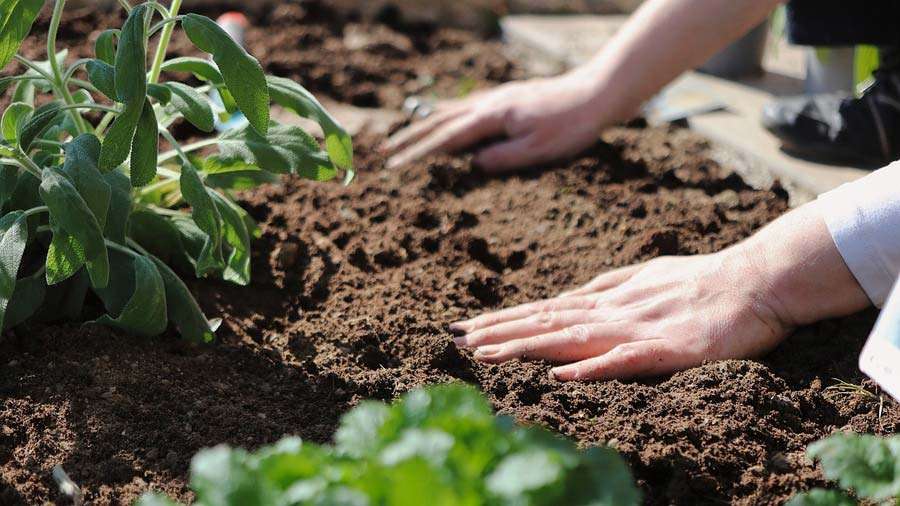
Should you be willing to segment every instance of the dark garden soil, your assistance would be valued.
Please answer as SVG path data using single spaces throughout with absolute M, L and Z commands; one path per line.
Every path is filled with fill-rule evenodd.
M 505 178 L 488 178 L 472 170 L 466 158 L 441 157 L 389 172 L 374 147 L 380 140 L 362 135 L 356 139 L 360 177 L 349 187 L 295 180 L 245 193 L 242 201 L 262 226 L 263 237 L 255 243 L 253 284 L 245 288 L 212 281 L 190 283 L 207 312 L 225 319 L 214 346 L 188 345 L 171 333 L 156 339 L 140 339 L 92 325 L 33 325 L 3 334 L 0 344 L 0 504 L 36 504 L 59 499 L 49 473 L 61 463 L 94 504 L 128 502 L 147 489 L 162 490 L 184 501 L 192 499 L 186 485 L 189 457 L 200 448 L 224 442 L 253 448 L 292 433 L 314 442 L 329 442 L 339 416 L 363 398 L 391 399 L 411 388 L 431 383 L 462 380 L 480 385 L 500 411 L 573 437 L 584 445 L 612 444 L 626 456 L 650 504 L 779 504 L 799 489 L 822 484 L 821 474 L 802 455 L 807 444 L 840 429 L 893 434 L 900 423 L 898 406 L 859 394 L 839 395 L 827 389 L 837 378 L 876 390 L 855 367 L 858 353 L 875 317 L 869 313 L 804 328 L 763 360 L 712 363 L 664 378 L 635 382 L 564 384 L 548 379 L 548 364 L 515 362 L 497 366 L 482 365 L 454 347 L 445 325 L 461 317 L 546 296 L 586 281 L 600 272 L 662 255 L 712 252 L 740 240 L 787 210 L 787 196 L 779 187 L 754 191 L 731 171 L 710 160 L 707 143 L 682 129 L 612 128 L 600 143 L 573 162 Z M 262 61 L 279 61 L 276 54 L 297 54 L 283 60 L 285 74 L 304 61 L 301 37 L 273 34 L 269 55 L 256 51 Z M 353 68 L 339 47 L 326 66 Z M 343 99 L 349 87 L 310 87 Z M 378 98 L 378 104 L 397 105 L 394 98 Z M 357 85 L 369 79 L 365 74 L 352 77 Z M 418 61 L 439 61 L 441 57 L 423 56 Z M 421 66 L 406 62 L 410 73 Z

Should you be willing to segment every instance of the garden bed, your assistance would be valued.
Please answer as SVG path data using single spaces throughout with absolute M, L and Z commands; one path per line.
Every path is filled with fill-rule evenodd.
M 803 329 L 763 360 L 713 363 L 671 376 L 647 381 L 561 384 L 548 379 L 548 364 L 513 362 L 498 366 L 480 364 L 453 345 L 447 323 L 488 309 L 541 298 L 584 282 L 602 271 L 662 255 L 712 252 L 740 240 L 787 210 L 787 194 L 777 186 L 759 191 L 712 160 L 707 142 L 683 130 L 635 126 L 611 129 L 596 146 L 573 162 L 505 178 L 489 178 L 472 170 L 466 157 L 439 157 L 389 172 L 376 148 L 381 139 L 363 134 L 355 140 L 360 178 L 348 187 L 293 179 L 245 193 L 242 202 L 261 225 L 263 237 L 255 243 L 252 285 L 244 288 L 220 282 L 198 281 L 191 284 L 207 314 L 225 319 L 216 345 L 188 345 L 173 334 L 145 340 L 93 325 L 28 326 L 4 334 L 0 341 L 2 405 L 0 412 L 0 503 L 39 503 L 58 499 L 49 471 L 60 463 L 95 504 L 126 502 L 151 488 L 187 502 L 191 497 L 186 485 L 188 460 L 200 448 L 224 442 L 253 448 L 292 433 L 317 443 L 331 440 L 339 416 L 364 398 L 390 399 L 418 385 L 461 380 L 479 385 L 501 412 L 548 427 L 587 445 L 612 444 L 625 455 L 650 504 L 778 504 L 798 490 L 822 483 L 821 476 L 802 454 L 807 444 L 843 427 L 878 433 L 896 433 L 900 409 L 859 394 L 838 395 L 826 388 L 838 379 L 874 388 L 855 367 L 858 353 L 875 317 L 871 312 Z M 295 77 L 315 92 L 360 104 L 353 86 L 375 83 L 372 105 L 396 107 L 407 93 L 456 94 L 462 80 L 481 86 L 516 76 L 515 66 L 500 58 L 494 43 L 479 43 L 456 31 L 457 45 L 414 43 L 414 53 L 383 56 L 385 63 L 360 71 L 382 52 L 377 44 L 356 54 L 344 46 L 340 23 L 308 3 L 305 15 L 293 4 L 281 7 L 283 17 L 259 15 L 276 26 L 271 32 L 250 31 L 251 49 L 271 71 Z M 84 32 L 108 25 L 86 11 L 66 27 Z M 425 67 L 437 78 L 419 90 L 403 83 Z M 477 62 L 471 67 L 422 63 L 452 61 L 467 53 Z M 496 54 L 499 74 L 476 63 L 486 54 Z M 304 45 L 300 33 L 321 31 L 323 44 Z M 305 67 L 304 51 L 315 51 L 319 67 Z M 390 38 L 404 35 L 381 25 L 375 32 Z M 442 37 L 417 28 L 409 39 Z M 346 85 L 330 82 L 346 74 Z

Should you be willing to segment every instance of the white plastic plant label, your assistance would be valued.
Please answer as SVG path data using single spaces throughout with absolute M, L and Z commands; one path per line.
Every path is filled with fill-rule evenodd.
M 892 292 L 884 306 L 873 330 L 864 348 L 860 358 L 860 369 L 877 383 L 885 391 L 900 401 L 900 282 L 895 282 Z

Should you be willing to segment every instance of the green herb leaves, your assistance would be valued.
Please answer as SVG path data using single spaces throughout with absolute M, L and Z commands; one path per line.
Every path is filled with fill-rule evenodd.
M 132 154 L 131 172 L 137 172 L 137 177 L 132 176 L 132 184 L 137 187 L 147 184 L 156 174 L 155 156 L 152 160 L 148 157 L 151 141 L 147 138 L 155 128 L 148 125 L 151 120 L 155 123 L 152 108 L 148 111 L 145 105 L 147 98 L 146 53 L 147 48 L 146 27 L 146 17 L 150 9 L 146 3 L 132 9 L 122 29 L 116 51 L 114 70 L 115 99 L 125 105 L 123 113 L 116 118 L 103 142 L 99 164 L 100 169 L 105 172 L 112 170 L 124 162 Z M 92 66 L 97 75 L 90 76 L 103 93 L 108 95 L 112 91 L 108 86 L 108 69 L 98 62 Z M 139 138 L 135 134 L 140 125 L 142 130 Z M 104 90 L 98 84 L 104 85 Z M 135 138 L 138 142 L 133 145 Z M 155 138 L 152 143 L 158 142 Z
M 882 437 L 871 435 L 840 433 L 810 445 L 807 452 L 810 458 L 820 461 L 825 477 L 836 482 L 845 490 L 852 490 L 856 497 L 880 504 L 886 500 L 900 498 L 900 436 Z M 856 503 L 847 492 L 816 490 L 796 496 L 788 504 L 792 506 L 842 506 Z
M 160 334 L 165 330 L 168 321 L 165 284 L 162 276 L 152 260 L 144 256 L 136 255 L 128 259 L 122 254 L 117 254 L 117 260 L 113 262 L 114 282 L 123 286 L 113 287 L 99 292 L 111 314 L 118 314 L 114 317 L 105 314 L 96 322 L 124 330 L 137 335 L 152 336 Z M 122 295 L 129 292 L 130 296 L 126 300 Z
M 40 196 L 49 209 L 51 218 L 59 226 L 61 231 L 73 238 L 84 252 L 84 259 L 94 288 L 104 288 L 109 283 L 109 260 L 101 226 L 89 206 L 72 183 L 55 169 L 48 168 L 43 170 L 40 188 Z
M 22 211 L 16 211 L 0 218 L 0 330 L 4 329 L 4 321 L 8 307 L 15 291 L 17 276 L 28 240 L 28 229 L 27 218 Z
M 0 330 L 33 320 L 79 319 L 85 314 L 104 314 L 94 321 L 140 336 L 159 335 L 171 322 L 184 338 L 200 342 L 212 341 L 216 323 L 209 321 L 179 276 L 189 271 L 200 277 L 213 276 L 244 286 L 251 282 L 251 242 L 259 230 L 229 192 L 277 181 L 277 174 L 295 174 L 322 181 L 334 178 L 339 170 L 352 171 L 350 138 L 305 89 L 285 79 L 266 78 L 259 63 L 208 18 L 190 14 L 183 17 L 147 2 L 131 8 L 122 28 L 102 30 L 94 45 L 96 58 L 66 66 L 67 49 L 57 50 L 52 61 L 30 62 L 24 75 L 0 78 L 0 91 L 15 85 L 10 105 L 0 114 L 0 152 L 9 165 L 0 165 Z M 0 0 L 0 62 L 7 63 L 30 27 L 43 2 L 32 0 Z M 179 22 L 196 45 L 212 55 L 214 62 L 190 56 L 165 61 L 166 38 L 147 73 L 148 26 L 173 26 Z M 249 120 L 248 127 L 223 133 L 218 139 L 183 145 L 167 130 L 181 118 L 203 132 L 213 132 L 218 115 L 240 109 Z M 321 123 L 326 134 L 325 149 L 302 129 L 269 123 L 270 89 L 277 102 Z M 209 83 L 201 90 L 176 81 L 157 83 L 160 72 L 188 72 Z M 57 31 L 63 4 L 57 4 L 49 30 Z M 53 94 L 39 107 L 35 108 L 37 92 Z M 160 134 L 172 151 L 159 155 Z M 114 104 L 95 104 L 96 90 Z M 221 98 L 225 111 L 208 95 L 214 91 Z M 102 111 L 103 116 L 83 116 L 85 110 Z M 76 78 L 83 67 L 88 82 Z M 157 15 L 164 21 L 151 25 Z
M 23 40 L 28 34 L 34 21 L 39 13 L 44 2 L 43 0 L 0 0 L 0 68 L 5 67 L 14 56 Z
M 194 14 L 187 14 L 182 22 L 183 28 L 192 42 L 201 50 L 212 55 L 225 82 L 237 105 L 247 118 L 253 128 L 262 135 L 266 134 L 269 124 L 269 97 L 264 73 L 257 60 L 251 56 L 220 27 L 213 21 L 206 17 Z
M 171 82 L 164 85 L 170 90 L 171 96 L 171 103 L 174 108 L 183 115 L 186 120 L 204 132 L 212 132 L 214 129 L 214 118 L 212 108 L 207 98 L 202 95 L 189 86 L 176 82 Z
M 495 417 L 487 401 L 472 387 L 447 385 L 412 391 L 392 406 L 367 401 L 345 415 L 335 437 L 336 447 L 320 446 L 289 438 L 252 454 L 224 446 L 200 451 L 191 463 L 191 484 L 200 503 L 218 506 L 246 504 L 371 504 L 394 505 L 421 504 L 425 496 L 429 505 L 498 505 L 502 504 L 626 506 L 639 504 L 641 498 L 622 459 L 610 448 L 596 448 L 582 453 L 571 443 L 537 428 L 518 428 L 508 419 Z
M 288 79 L 268 75 L 267 80 L 271 97 L 274 102 L 288 109 L 295 111 L 298 115 L 314 120 L 320 124 L 325 134 L 325 141 L 326 149 L 334 165 L 348 172 L 347 177 L 347 182 L 352 179 L 353 151 L 351 138 L 347 133 L 308 91 L 298 84 Z

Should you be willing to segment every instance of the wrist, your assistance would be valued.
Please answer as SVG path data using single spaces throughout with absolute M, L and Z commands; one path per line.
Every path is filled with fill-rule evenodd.
M 732 254 L 742 258 L 748 273 L 750 286 L 764 299 L 782 323 L 789 327 L 810 324 L 824 319 L 848 315 L 868 307 L 870 301 L 846 265 L 835 245 L 817 207 L 812 203 L 792 211 L 772 223 L 741 244 L 734 246 Z
M 640 112 L 640 104 L 632 104 L 627 94 L 622 93 L 621 84 L 607 78 L 605 73 L 600 69 L 587 65 L 574 69 L 558 77 L 560 85 L 573 90 L 582 97 L 580 102 L 584 105 L 578 109 L 584 117 L 583 121 L 589 122 L 598 131 L 611 125 L 628 121 L 634 118 Z

